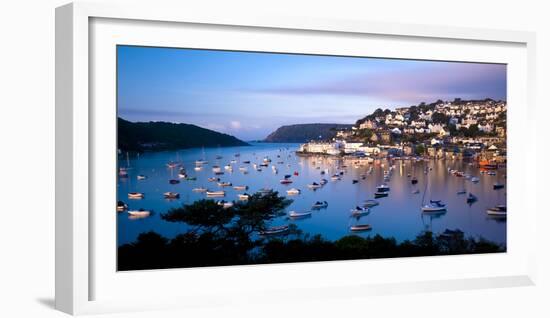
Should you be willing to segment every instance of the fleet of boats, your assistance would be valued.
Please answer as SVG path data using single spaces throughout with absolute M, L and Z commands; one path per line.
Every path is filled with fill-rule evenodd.
M 300 177 L 300 171 L 290 170 L 291 162 L 285 163 L 279 155 L 277 161 L 278 167 L 272 163 L 272 158 L 264 157 L 260 162 L 251 164 L 250 160 L 241 161 L 236 159 L 231 159 L 228 164 L 221 166 L 216 164 L 211 167 L 211 171 L 216 176 L 206 179 L 210 182 L 216 182 L 220 188 L 232 187 L 234 191 L 246 191 L 250 188 L 246 185 L 234 185 L 228 181 L 222 181 L 219 176 L 224 175 L 224 169 L 229 175 L 236 169 L 243 174 L 248 174 L 250 165 L 256 171 L 261 172 L 263 168 L 271 166 L 273 174 L 279 174 L 279 169 L 289 171 L 278 182 L 283 185 L 288 185 L 294 182 L 293 177 Z M 382 170 L 382 183 L 375 188 L 374 199 L 367 199 L 350 210 L 350 216 L 358 220 L 371 214 L 372 208 L 380 205 L 380 201 L 375 199 L 389 196 L 391 179 L 395 169 L 395 165 L 382 163 L 378 165 Z M 447 205 L 441 200 L 430 200 L 424 205 L 424 198 L 428 189 L 428 183 L 426 177 L 417 178 L 412 171 L 406 175 L 410 180 L 411 194 L 417 194 L 421 192 L 417 185 L 422 181 L 426 186 L 420 209 L 422 214 L 442 214 L 447 212 Z M 473 184 L 457 191 L 457 195 L 467 194 L 465 203 L 472 204 L 479 200 L 475 194 L 466 190 L 481 182 L 480 177 L 461 171 L 448 168 L 448 171 L 451 175 Z M 357 169 L 362 167 L 365 163 L 355 162 L 348 167 L 348 165 L 340 164 L 334 169 L 323 168 L 319 163 L 313 162 L 314 167 L 321 176 L 330 175 L 330 180 L 335 181 L 341 180 L 350 168 Z M 315 201 L 311 207 L 311 211 L 290 211 L 287 215 L 288 220 L 304 219 L 312 216 L 314 211 L 328 208 L 328 201 Z M 169 179 L 168 182 L 173 185 L 179 184 L 182 179 L 189 181 L 197 181 L 197 176 L 189 176 L 182 163 L 178 160 L 169 162 L 165 165 L 170 169 L 177 169 L 179 179 Z M 135 210 L 130 210 L 128 204 L 118 200 L 116 208 L 117 212 L 127 212 L 130 218 L 134 219 L 147 217 L 151 215 L 151 211 L 143 209 Z M 245 204 L 253 195 L 246 193 L 235 193 L 237 200 L 242 202 L 221 200 L 216 202 L 226 210 L 237 204 Z M 211 190 L 204 186 L 192 187 L 192 192 L 203 193 L 210 198 L 224 198 L 227 194 L 225 190 Z M 263 236 L 288 234 L 290 227 L 286 225 L 268 227 L 257 233 Z M 486 210 L 487 216 L 497 218 L 506 218 L 507 212 L 505 205 L 497 205 Z M 358 184 L 374 173 L 373 162 L 368 160 L 370 167 L 356 178 L 352 179 L 352 184 Z M 350 232 L 360 232 L 372 230 L 372 224 L 358 223 L 348 227 Z M 324 178 L 306 184 L 308 189 L 315 190 L 323 188 L 329 181 Z M 194 170 L 198 173 L 203 171 L 208 162 L 205 158 L 203 150 L 203 158 L 196 160 Z M 497 168 L 487 164 L 480 171 L 480 175 L 495 176 Z M 170 200 L 180 199 L 180 193 L 169 191 L 163 193 L 164 198 Z M 140 200 L 144 198 L 146 194 L 139 192 L 128 192 L 128 199 Z M 121 178 L 129 178 L 129 163 L 127 167 L 120 167 L 118 173 Z M 301 195 L 301 190 L 297 188 L 291 188 L 284 191 L 289 196 Z M 267 186 L 257 190 L 258 195 L 266 195 L 275 191 Z M 505 188 L 505 183 L 493 182 L 493 189 L 497 190 Z M 148 180 L 146 175 L 140 174 L 136 176 L 137 180 Z M 432 168 L 428 166 L 424 169 L 424 174 L 429 174 Z M 222 159 L 222 156 L 216 156 L 216 161 Z M 235 158 L 239 158 L 241 154 L 235 154 Z

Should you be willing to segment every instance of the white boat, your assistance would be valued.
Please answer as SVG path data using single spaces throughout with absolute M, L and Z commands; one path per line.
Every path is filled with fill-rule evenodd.
M 369 208 L 365 208 L 357 206 L 353 209 L 351 209 L 351 212 L 352 216 L 357 216 L 355 217 L 367 215 L 370 213 L 370 209 Z
M 486 210 L 488 211 L 486 211 L 489 216 L 506 217 L 507 215 L 507 207 L 504 205 L 498 205 L 494 207 Z
M 128 198 L 131 199 L 140 199 L 144 198 L 144 193 L 136 192 L 132 192 L 128 193 Z
M 193 170 L 198 171 L 202 171 L 203 170 L 202 166 L 197 166 L 193 168 L 195 169 Z
M 174 192 L 167 192 L 163 193 L 163 194 L 166 199 L 176 199 L 180 197 L 180 195 L 178 193 Z
M 128 173 L 127 168 L 125 168 L 121 167 L 120 169 L 119 167 L 119 176 L 122 177 L 127 177 L 128 175 Z
M 281 225 L 283 226 L 278 226 L 267 228 L 266 230 L 262 231 L 259 232 L 260 235 L 272 235 L 281 234 L 285 233 L 289 231 L 289 226 L 287 225 Z
M 246 193 L 244 194 L 238 194 L 238 196 L 239 200 L 244 201 L 248 200 L 250 196 L 250 195 Z
M 225 195 L 225 191 L 206 191 L 207 196 L 212 197 L 226 196 Z
M 213 166 L 212 170 L 215 174 L 216 173 L 222 172 L 220 167 L 218 166 Z
M 419 194 L 420 192 L 420 190 L 418 189 L 413 190 L 411 193 L 414 194 Z
M 233 188 L 238 191 L 240 191 L 247 190 L 248 188 L 248 186 L 234 186 Z
M 313 189 L 317 189 L 322 187 L 322 185 L 315 182 L 312 183 L 307 185 L 309 187 L 307 188 Z
M 471 182 L 476 183 L 477 183 L 481 180 L 477 177 L 471 177 Z
M 390 187 L 388 185 L 384 184 L 377 186 L 377 192 L 388 192 L 390 191 Z
M 331 180 L 336 181 L 341 179 L 340 175 L 334 174 L 336 175 L 331 176 Z
M 151 213 L 151 211 L 141 209 L 139 210 L 128 210 L 127 213 L 132 216 L 136 216 L 143 217 L 149 216 Z
M 372 226 L 368 224 L 360 224 L 356 225 L 350 226 L 350 230 L 356 232 L 364 231 L 368 231 L 372 230 Z
M 225 170 L 232 171 L 233 169 L 231 165 L 225 165 L 224 168 Z
M 364 202 L 363 206 L 368 207 L 373 207 L 379 205 L 379 201 L 371 199 L 369 199 Z
M 227 201 L 221 200 L 223 201 L 219 201 L 218 204 L 219 205 L 223 207 L 225 209 L 233 207 L 234 203 L 229 201 Z
M 128 209 L 128 205 L 122 201 L 118 201 L 117 204 L 117 212 L 122 212 Z
M 328 182 L 328 180 L 323 178 L 323 179 L 320 180 L 320 184 L 323 185 L 327 184 Z
M 238 163 L 237 162 L 237 160 L 233 159 L 229 162 L 232 164 Z
M 289 217 L 294 218 L 300 218 L 307 217 L 311 216 L 312 212 L 304 212 L 290 211 L 289 213 Z
M 239 167 L 239 170 L 242 172 L 247 172 L 248 171 L 247 167 Z
M 293 188 L 291 189 L 290 189 L 286 191 L 288 195 L 297 195 L 301 193 L 301 191 L 299 189 Z
M 198 188 L 193 188 L 192 191 L 195 192 L 204 192 L 208 191 L 207 188 L 203 187 L 196 187 Z
M 446 210 L 446 205 L 442 203 L 441 204 L 441 200 L 430 200 L 430 203 L 427 204 L 422 207 L 422 212 L 428 213 L 441 212 L 447 211 Z
M 208 178 L 208 181 L 211 182 L 215 182 L 220 180 L 221 179 L 216 177 L 215 177 Z
M 204 165 L 208 164 L 208 161 L 200 159 L 201 160 L 196 160 L 195 163 L 195 165 L 200 166 L 200 165 Z
M 218 186 L 223 187 L 227 187 L 232 186 L 232 183 L 230 182 L 218 182 Z
M 137 178 L 137 180 L 144 180 L 148 178 L 144 175 L 138 175 Z

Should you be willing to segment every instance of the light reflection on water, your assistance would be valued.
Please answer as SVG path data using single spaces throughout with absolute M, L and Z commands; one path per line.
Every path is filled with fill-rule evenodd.
M 141 232 L 155 231 L 167 237 L 172 237 L 186 230 L 186 225 L 170 223 L 160 219 L 160 214 L 171 208 L 206 197 L 204 193 L 193 192 L 192 188 L 202 186 L 214 191 L 220 189 L 215 182 L 208 182 L 208 177 L 213 177 L 212 166 L 218 164 L 226 174 L 217 177 L 234 185 L 247 185 L 249 194 L 266 187 L 271 188 L 295 201 L 286 209 L 300 212 L 311 211 L 311 205 L 316 201 L 328 201 L 327 209 L 315 210 L 310 218 L 290 220 L 285 216 L 274 219 L 273 225 L 295 223 L 305 233 L 320 234 L 327 239 L 334 240 L 349 234 L 349 225 L 369 223 L 373 226 L 372 231 L 354 234 L 365 236 L 379 234 L 385 237 L 394 237 L 399 241 L 413 238 L 423 230 L 430 229 L 435 232 L 441 232 L 447 229 L 461 229 L 467 235 L 484 238 L 502 244 L 506 244 L 506 220 L 487 217 L 486 209 L 506 202 L 505 190 L 492 190 L 495 182 L 505 183 L 505 169 L 499 169 L 496 176 L 480 174 L 479 169 L 457 160 L 434 160 L 426 162 L 394 161 L 395 168 L 388 184 L 391 189 L 389 197 L 377 199 L 381 204 L 371 209 L 371 213 L 358 219 L 350 217 L 350 210 L 367 199 L 373 199 L 376 186 L 383 183 L 383 172 L 388 169 L 388 162 L 384 160 L 374 164 L 356 167 L 353 160 L 342 161 L 327 157 L 298 157 L 292 152 L 298 148 L 298 144 L 281 144 L 255 143 L 248 147 L 212 148 L 204 150 L 204 156 L 209 162 L 202 171 L 194 171 L 194 161 L 203 157 L 203 149 L 190 149 L 177 151 L 145 153 L 129 159 L 129 178 L 119 178 L 117 199 L 127 202 L 131 209 L 145 209 L 155 211 L 148 218 L 130 218 L 126 212 L 118 213 L 118 245 L 134 241 Z M 425 200 L 434 199 L 441 200 L 447 204 L 447 213 L 440 215 L 423 215 L 420 210 L 423 196 Z M 178 179 L 178 169 L 168 169 L 166 162 L 180 160 L 191 177 L 197 177 L 196 181 L 182 180 L 178 185 L 169 184 L 169 179 Z M 450 174 L 447 168 L 460 170 L 480 178 L 478 184 Z M 479 199 L 471 205 L 466 203 L 466 195 L 456 195 L 461 188 L 476 195 Z M 254 171 L 252 163 L 259 164 L 265 156 L 273 159 L 269 167 L 262 167 L 262 172 Z M 331 181 L 330 176 L 342 165 L 347 165 L 346 172 L 339 181 Z M 307 184 L 320 181 L 323 177 L 330 181 L 325 186 L 315 191 L 308 189 Z M 225 187 L 225 200 L 237 200 L 237 194 L 244 191 L 237 191 L 230 187 Z M 126 193 L 135 191 L 146 193 L 143 200 L 129 200 Z M 299 176 L 292 176 L 293 184 L 283 185 L 279 182 L 285 174 L 293 174 L 296 170 Z M 165 200 L 162 194 L 168 191 L 178 192 L 181 198 L 176 200 Z M 232 173 L 223 168 L 233 159 L 237 160 Z M 301 189 L 301 194 L 288 196 L 285 191 L 291 188 Z M 118 163 L 122 168 L 127 166 L 127 158 L 121 158 Z M 361 176 L 372 166 L 374 170 L 362 181 Z M 418 184 L 412 186 L 409 175 L 418 177 Z M 249 173 L 244 174 L 238 170 L 239 166 L 247 166 Z M 137 180 L 137 175 L 147 175 L 147 180 Z M 329 173 L 322 177 L 320 171 L 329 168 Z M 273 172 L 271 165 L 278 166 L 278 175 Z M 426 167 L 433 168 L 428 174 L 423 173 Z M 419 189 L 421 193 L 413 194 L 414 189 Z M 355 185 L 351 182 L 355 179 L 360 180 Z M 251 165 L 242 164 L 250 159 Z M 218 160 L 214 159 L 219 155 L 224 158 Z M 285 164 L 276 164 L 280 160 Z M 237 152 L 241 157 L 234 157 Z

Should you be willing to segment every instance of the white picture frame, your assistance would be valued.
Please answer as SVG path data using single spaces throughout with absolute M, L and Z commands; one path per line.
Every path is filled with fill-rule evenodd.
M 534 141 L 522 141 L 522 136 L 534 134 L 535 107 L 534 103 L 535 69 L 535 34 L 527 32 L 488 30 L 360 21 L 322 20 L 279 16 L 221 15 L 194 10 L 183 4 L 153 9 L 145 5 L 118 6 L 114 3 L 106 4 L 74 3 L 56 9 L 56 292 L 56 308 L 67 313 L 78 314 L 208 305 L 215 295 L 217 305 L 239 302 L 242 296 L 248 301 L 266 302 L 291 301 L 297 294 L 303 299 L 317 299 L 423 291 L 435 291 L 531 285 L 536 279 L 535 221 L 537 208 L 534 201 L 527 204 L 522 218 L 509 218 L 515 227 L 510 235 L 513 242 L 505 255 L 440 257 L 437 261 L 452 270 L 462 268 L 464 273 L 427 272 L 419 273 L 416 279 L 403 279 L 403 274 L 390 278 L 390 270 L 400 271 L 402 262 L 418 267 L 430 266 L 430 258 L 400 259 L 387 262 L 376 260 L 270 265 L 178 270 L 147 271 L 140 273 L 119 273 L 98 267 L 97 259 L 112 259 L 112 254 L 103 254 L 101 247 L 112 242 L 91 237 L 104 222 L 93 215 L 95 191 L 107 181 L 96 177 L 99 151 L 94 142 L 113 133 L 112 126 L 99 133 L 98 120 L 109 123 L 109 112 L 97 112 L 91 105 L 105 97 L 108 104 L 113 95 L 94 95 L 96 76 L 106 76 L 92 68 L 108 64 L 112 57 L 100 58 L 106 51 L 96 51 L 91 43 L 98 47 L 112 45 L 123 39 L 141 44 L 178 45 L 171 32 L 181 25 L 210 28 L 214 34 L 220 29 L 233 27 L 256 32 L 280 32 L 283 37 L 296 32 L 314 32 L 316 37 L 346 37 L 349 42 L 356 36 L 385 37 L 397 42 L 404 41 L 426 41 L 437 45 L 444 42 L 456 47 L 482 45 L 493 47 L 490 61 L 511 62 L 513 73 L 508 84 L 511 90 L 509 133 L 509 178 L 519 185 L 509 189 L 517 189 L 516 196 L 521 197 L 522 185 L 535 183 L 535 176 L 513 171 L 531 157 L 537 157 Z M 116 295 L 125 290 L 138 290 L 133 278 L 138 278 L 142 287 L 152 288 L 155 283 L 162 285 L 169 281 L 186 281 L 187 290 L 168 298 L 158 293 L 133 301 Z M 378 279 L 367 277 L 355 283 L 353 275 L 365 267 L 387 272 L 377 272 Z M 490 264 L 507 263 L 501 268 L 490 271 L 490 266 L 477 270 L 468 267 L 473 259 Z M 137 37 L 132 37 L 132 23 L 139 23 L 145 30 L 153 24 L 157 38 L 152 38 L 151 32 L 143 32 Z M 333 279 L 321 274 L 330 271 L 343 271 L 350 274 Z M 275 283 L 289 271 L 296 282 L 281 284 Z M 219 283 L 217 289 L 201 281 L 207 274 Z M 410 56 L 428 59 L 434 57 L 418 53 L 411 47 Z M 482 62 L 488 54 L 472 53 L 470 58 Z M 259 286 L 258 282 L 273 277 L 271 287 Z M 511 47 L 509 56 L 497 54 L 503 46 Z M 94 27 L 98 20 L 107 21 L 107 27 Z M 108 36 L 113 29 L 120 31 L 120 37 Z M 520 203 L 509 197 L 511 210 Z M 98 288 L 96 282 L 102 280 L 104 287 Z M 447 55 L 442 51 L 438 58 L 444 59 Z M 513 102 L 526 108 L 513 107 Z M 312 53 L 320 48 L 311 46 Z

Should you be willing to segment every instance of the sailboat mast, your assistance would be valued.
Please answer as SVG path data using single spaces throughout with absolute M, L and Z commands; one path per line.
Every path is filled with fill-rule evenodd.
M 421 206 L 425 205 L 424 204 L 425 196 L 427 191 L 429 179 L 428 174 L 426 174 L 426 181 L 424 193 L 423 193 Z

